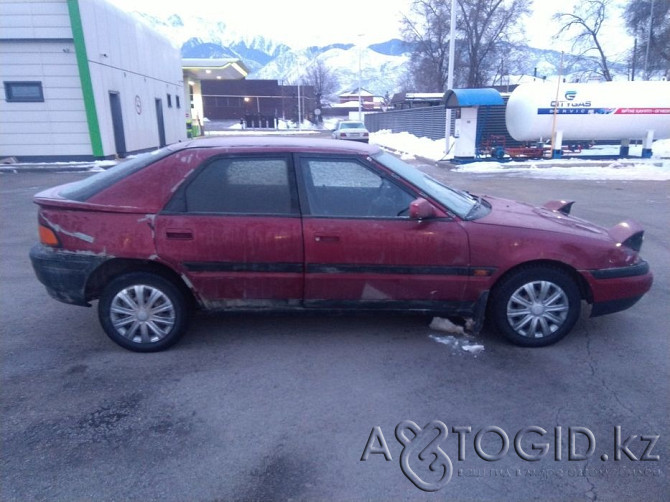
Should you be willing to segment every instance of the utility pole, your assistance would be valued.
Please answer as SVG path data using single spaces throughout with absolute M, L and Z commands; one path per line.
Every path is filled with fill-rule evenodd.
M 631 81 L 635 80 L 636 65 L 637 47 L 637 36 L 635 36 L 634 41 L 634 45 L 632 59 L 631 65 L 632 63 L 631 76 Z
M 654 0 L 651 0 L 649 20 L 647 42 L 644 64 L 644 79 L 649 80 L 648 66 L 649 52 L 650 47 L 651 43 L 652 29 L 653 14 L 654 4 Z
M 454 61 L 455 55 L 455 26 L 456 22 L 455 9 L 455 0 L 451 0 L 450 25 L 449 59 L 448 62 L 447 90 L 451 90 L 453 87 Z M 450 148 L 451 126 L 451 118 L 452 114 L 450 108 L 446 108 L 445 121 L 445 140 L 446 144 L 445 149 L 445 155 L 449 152 Z

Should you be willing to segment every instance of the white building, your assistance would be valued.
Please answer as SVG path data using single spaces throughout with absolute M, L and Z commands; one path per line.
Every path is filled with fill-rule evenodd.
M 151 149 L 185 139 L 189 103 L 185 103 L 184 85 L 179 51 L 166 39 L 103 0 L 0 0 L 0 77 L 3 95 L 0 101 L 0 157 L 16 157 L 20 160 L 85 160 L 95 158 L 108 158 Z

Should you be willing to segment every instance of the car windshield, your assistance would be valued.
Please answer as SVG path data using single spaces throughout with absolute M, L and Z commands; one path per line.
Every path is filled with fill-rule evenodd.
M 365 128 L 364 124 L 360 122 L 346 122 L 340 124 L 340 129 L 361 129 Z
M 470 219 L 475 213 L 474 209 L 480 206 L 482 200 L 464 191 L 449 187 L 411 166 L 394 156 L 386 152 L 382 152 L 373 156 L 376 161 L 395 172 L 402 177 L 414 185 L 427 195 L 441 203 L 461 218 Z

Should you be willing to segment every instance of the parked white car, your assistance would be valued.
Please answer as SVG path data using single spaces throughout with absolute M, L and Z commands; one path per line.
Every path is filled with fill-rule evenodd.
M 349 140 L 369 143 L 369 132 L 366 128 L 363 122 L 357 121 L 339 121 L 336 128 L 332 134 L 332 138 L 340 140 Z

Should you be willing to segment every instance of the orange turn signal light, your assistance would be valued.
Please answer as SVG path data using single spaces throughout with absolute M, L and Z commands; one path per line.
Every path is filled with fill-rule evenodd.
M 472 273 L 473 276 L 478 277 L 484 277 L 489 276 L 491 275 L 491 271 L 487 269 L 481 269 L 475 268 Z
M 39 225 L 39 234 L 40 242 L 45 245 L 55 247 L 60 247 L 60 242 L 54 231 L 50 228 L 43 225 Z

